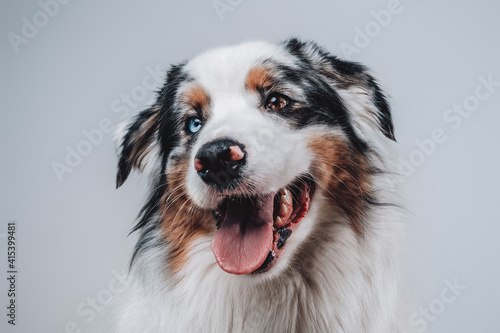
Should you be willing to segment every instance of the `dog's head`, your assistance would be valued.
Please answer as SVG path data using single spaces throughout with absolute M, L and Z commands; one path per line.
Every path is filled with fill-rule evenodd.
M 168 243 L 170 267 L 179 270 L 188 258 L 189 249 L 195 238 L 206 237 L 211 240 L 211 249 L 220 268 L 229 273 L 240 274 L 278 270 L 275 266 L 287 267 L 288 260 L 316 221 L 310 217 L 325 202 L 342 210 L 354 233 L 361 233 L 363 208 L 371 196 L 370 176 L 375 171 L 370 160 L 374 142 L 394 139 L 390 111 L 386 99 L 374 80 L 361 65 L 341 60 L 329 54 L 315 44 L 292 39 L 278 45 L 254 42 L 216 49 L 205 53 L 188 62 L 172 67 L 154 105 L 141 113 L 126 128 L 121 141 L 117 182 L 118 187 L 126 180 L 132 168 L 153 167 L 152 193 L 137 227 L 142 228 L 156 219 Z

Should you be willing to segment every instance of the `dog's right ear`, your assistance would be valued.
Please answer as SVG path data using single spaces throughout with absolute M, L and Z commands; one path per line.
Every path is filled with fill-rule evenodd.
M 117 189 L 125 182 L 133 168 L 142 171 L 146 157 L 151 150 L 157 137 L 160 107 L 154 104 L 153 106 L 139 113 L 129 124 L 124 126 L 122 130 L 117 135 L 119 138 L 118 145 L 118 166 L 116 182 Z

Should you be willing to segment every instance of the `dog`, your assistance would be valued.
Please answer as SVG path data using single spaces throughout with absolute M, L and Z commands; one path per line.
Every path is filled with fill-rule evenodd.
M 117 188 L 125 182 L 132 170 L 145 171 L 150 177 L 150 192 L 133 231 L 139 234 L 130 265 L 129 283 L 115 309 L 115 331 L 120 333 L 211 332 L 368 332 L 372 333 L 409 332 L 410 303 L 402 276 L 402 245 L 405 240 L 404 216 L 399 197 L 394 164 L 395 139 L 391 112 L 386 96 L 375 79 L 363 65 L 337 58 L 315 43 L 292 38 L 278 43 L 250 42 L 210 50 L 190 60 L 172 66 L 154 104 L 125 125 L 119 134 Z

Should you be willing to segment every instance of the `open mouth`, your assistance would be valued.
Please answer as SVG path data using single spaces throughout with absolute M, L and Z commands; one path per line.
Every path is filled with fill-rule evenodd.
M 269 270 L 275 263 L 285 249 L 285 243 L 307 213 L 314 190 L 314 184 L 305 177 L 303 177 L 274 193 L 245 197 L 225 197 L 214 213 L 218 227 L 213 239 L 211 247 L 219 266 L 228 273 L 241 275 L 251 273 L 261 273 Z

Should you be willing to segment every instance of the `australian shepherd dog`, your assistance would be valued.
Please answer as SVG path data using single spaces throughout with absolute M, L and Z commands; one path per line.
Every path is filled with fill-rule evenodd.
M 401 272 L 401 244 L 404 240 L 404 226 L 394 172 L 394 133 L 389 104 L 377 82 L 364 66 L 335 57 L 316 44 L 292 38 L 276 45 L 263 42 L 252 42 L 214 49 L 170 68 L 155 103 L 124 126 L 119 137 L 117 187 L 124 183 L 132 170 L 147 171 L 150 178 L 150 192 L 133 231 L 139 234 L 130 265 L 130 281 L 117 306 L 115 332 L 123 333 L 208 332 L 298 332 L 399 333 L 408 331 L 409 312 Z

